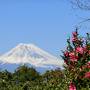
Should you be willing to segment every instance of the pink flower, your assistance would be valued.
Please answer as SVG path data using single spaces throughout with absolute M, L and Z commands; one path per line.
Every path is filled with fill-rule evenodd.
M 71 82 L 69 86 L 69 90 L 76 90 L 76 86 Z
M 84 78 L 90 78 L 90 72 L 86 72 Z
M 73 58 L 75 57 L 75 53 L 74 52 L 70 52 L 69 55 L 72 59 Z
M 71 61 L 77 61 L 78 59 L 78 58 L 75 54 L 74 52 L 70 52 L 69 55 Z
M 88 52 L 89 56 L 90 54 L 90 49 Z
M 76 37 L 72 37 L 72 42 L 78 41 L 77 40 L 77 38 Z
M 86 66 L 88 67 L 86 68 L 90 68 L 90 62 L 88 62 Z
M 83 48 L 84 51 L 87 51 L 87 47 L 85 45 Z
M 72 36 L 73 34 L 72 38 L 72 42 L 78 41 L 77 40 L 77 32 L 72 32 Z
M 77 53 L 83 54 L 84 52 L 84 48 L 82 47 L 77 47 L 76 50 Z
M 69 52 L 67 51 L 65 51 L 64 54 L 67 58 L 69 56 Z
M 73 37 L 74 36 L 77 36 L 77 32 L 75 31 L 76 32 L 72 32 Z

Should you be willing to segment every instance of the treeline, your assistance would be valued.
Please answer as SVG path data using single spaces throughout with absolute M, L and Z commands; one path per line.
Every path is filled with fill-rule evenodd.
M 69 89 L 69 82 L 70 84 L 69 80 L 71 79 L 72 81 L 72 76 L 73 76 L 75 75 L 70 75 L 72 74 L 68 72 L 68 68 L 66 66 L 64 70 L 59 69 L 46 71 L 45 73 L 41 74 L 34 69 L 34 68 L 26 66 L 27 65 L 21 65 L 23 66 L 19 66 L 13 73 L 6 70 L 2 71 L 0 71 L 0 90 L 67 90 L 71 90 L 71 89 Z M 79 81 L 77 82 L 78 84 L 81 83 L 81 85 L 84 86 L 76 90 L 90 90 L 90 89 L 86 88 L 86 84 L 89 85 L 90 88 L 90 80 L 84 80 L 84 82 L 82 81 L 83 82 Z M 75 90 L 73 88 L 72 90 Z M 76 74 L 78 74 L 77 72 Z
M 15 71 L 14 73 L 8 72 L 7 70 L 1 71 L 0 72 L 0 90 L 65 90 L 63 87 L 62 81 L 63 83 L 64 77 L 63 72 L 59 69 L 48 71 L 44 72 L 46 73 L 41 74 L 38 72 L 33 68 L 31 68 L 25 65 L 18 67 Z

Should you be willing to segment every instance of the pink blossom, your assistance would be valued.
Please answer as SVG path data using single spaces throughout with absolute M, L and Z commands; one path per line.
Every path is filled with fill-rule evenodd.
M 84 50 L 84 48 L 82 47 L 77 47 L 76 50 L 77 53 L 83 54 Z
M 89 49 L 88 54 L 90 54 L 90 50 Z
M 65 51 L 64 54 L 67 58 L 69 54 L 69 52 L 67 51 Z
M 84 78 L 90 78 L 90 72 L 86 72 Z
M 86 66 L 88 67 L 86 68 L 90 68 L 90 62 L 88 62 Z
M 77 41 L 77 37 L 75 36 L 77 36 L 77 32 L 73 32 L 72 35 L 73 35 L 72 39 L 72 43 L 73 42 Z
M 77 36 L 77 32 L 75 31 L 76 32 L 72 32 L 73 36 Z
M 74 42 L 78 40 L 74 37 L 72 37 L 72 42 Z
M 69 86 L 69 90 L 76 90 L 76 86 L 71 82 Z
M 69 54 L 71 62 L 72 61 L 77 61 L 78 57 L 76 56 L 74 52 L 70 52 Z
M 70 52 L 69 55 L 71 58 L 75 57 L 75 53 L 74 52 Z
M 84 51 L 87 51 L 87 47 L 85 45 L 83 48 Z

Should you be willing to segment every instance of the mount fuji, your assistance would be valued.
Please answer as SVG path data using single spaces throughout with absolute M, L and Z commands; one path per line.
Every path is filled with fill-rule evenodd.
M 33 67 L 40 71 L 40 70 L 42 71 L 49 70 L 57 68 L 61 68 L 63 64 L 63 60 L 61 60 L 45 51 L 36 46 L 37 45 L 31 44 L 24 44 L 22 43 L 16 46 L 16 47 L 12 49 L 8 52 L 0 56 L 0 68 L 2 69 L 6 69 L 10 71 L 13 71 L 14 70 L 20 65 L 26 64 L 31 66 L 32 67 Z

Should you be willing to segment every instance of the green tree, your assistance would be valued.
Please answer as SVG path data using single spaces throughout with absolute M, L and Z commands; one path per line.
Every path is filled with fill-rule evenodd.
M 29 67 L 25 65 L 21 65 L 23 66 L 18 67 L 14 74 L 13 74 L 15 81 L 16 79 L 18 83 L 20 81 L 21 82 L 30 81 L 37 80 L 35 79 L 39 78 L 40 75 L 39 74 L 34 68 L 29 68 Z

